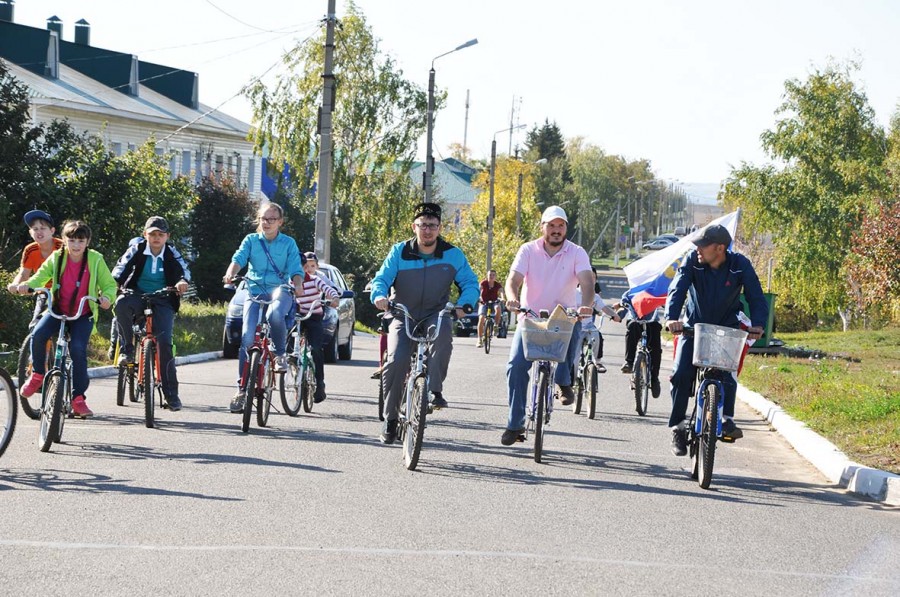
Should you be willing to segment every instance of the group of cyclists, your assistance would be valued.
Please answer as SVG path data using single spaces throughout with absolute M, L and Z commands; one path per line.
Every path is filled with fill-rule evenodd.
M 585 321 L 600 311 L 614 320 L 628 319 L 624 372 L 630 372 L 643 327 L 626 294 L 613 311 L 602 301 L 595 271 L 584 248 L 567 239 L 568 217 L 563 207 L 550 206 L 541 214 L 540 236 L 519 246 L 504 286 L 491 269 L 480 283 L 462 250 L 443 239 L 440 205 L 420 202 L 414 210 L 411 238 L 393 245 L 371 283 L 370 299 L 377 309 L 388 312 L 392 303 L 403 304 L 412 318 L 426 327 L 438 323 L 438 313 L 447 305 L 454 285 L 458 288 L 457 315 L 479 305 L 479 344 L 489 306 L 504 297 L 507 310 L 551 311 L 558 305 L 575 311 Z M 92 232 L 84 221 L 66 221 L 57 240 L 54 219 L 45 211 L 33 210 L 23 216 L 33 241 L 23 250 L 21 268 L 7 290 L 21 295 L 46 286 L 54 293 L 53 307 L 70 316 L 83 295 L 99 298 L 88 313 L 70 323 L 70 345 L 73 370 L 73 413 L 82 418 L 93 414 L 86 404 L 88 339 L 96 329 L 97 307 L 109 309 L 113 304 L 122 365 L 134 361 L 132 322 L 142 313 L 140 294 L 169 289 L 173 292 L 153 299 L 154 327 L 160 347 L 160 375 L 167 407 L 174 412 L 182 408 L 172 350 L 174 318 L 192 277 L 187 262 L 170 241 L 168 222 L 160 215 L 147 219 L 142 236 L 131 241 L 111 272 L 100 253 L 89 248 Z M 285 211 L 274 202 L 264 202 L 257 209 L 257 230 L 243 238 L 222 278 L 229 285 L 242 269 L 249 293 L 269 304 L 265 311 L 276 358 L 276 371 L 286 371 L 287 318 L 295 310 L 308 317 L 303 326 L 312 350 L 317 380 L 315 402 L 326 400 L 322 338 L 322 297 L 336 306 L 340 293 L 317 273 L 318 260 L 314 252 L 301 252 L 295 240 L 281 232 Z M 683 326 L 704 323 L 738 328 L 742 293 L 750 308 L 750 339 L 761 336 L 768 308 L 757 276 L 748 258 L 729 250 L 732 240 L 727 228 L 709 225 L 694 242 L 697 248 L 685 256 L 670 286 L 664 312 L 666 329 L 678 335 Z M 387 350 L 379 375 L 385 397 L 380 441 L 389 445 L 397 440 L 400 400 L 410 361 L 411 342 L 402 331 L 404 321 L 387 322 Z M 500 443 L 507 447 L 523 439 L 530 362 L 525 358 L 521 326 L 515 326 L 506 370 L 508 411 Z M 685 418 L 695 372 L 691 359 L 692 338 L 682 338 L 677 346 L 671 384 L 672 453 L 686 454 Z M 436 410 L 450 406 L 442 391 L 453 348 L 450 320 L 444 319 L 429 356 L 430 402 Z M 40 304 L 36 306 L 31 342 L 33 373 L 18 391 L 27 398 L 40 390 L 43 382 L 46 345 L 55 328 Z M 240 387 L 247 351 L 253 340 L 261 303 L 249 300 L 244 302 L 242 338 L 238 362 L 237 392 L 230 405 L 231 412 L 243 412 L 244 389 Z M 572 333 L 564 363 L 555 370 L 558 397 L 564 405 L 574 402 L 572 371 L 583 340 L 581 333 Z M 660 395 L 661 327 L 653 313 L 647 329 L 651 360 L 651 382 L 654 398 Z M 725 388 L 723 433 L 734 439 L 743 435 L 733 422 L 736 386 L 734 379 Z M 593 334 L 595 360 L 602 373 L 602 335 Z M 501 310 L 492 309 L 498 325 Z

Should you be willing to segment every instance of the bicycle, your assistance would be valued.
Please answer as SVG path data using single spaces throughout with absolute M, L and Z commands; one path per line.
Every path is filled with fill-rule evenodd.
M 127 288 L 122 294 L 138 295 L 143 302 L 143 325 L 138 320 L 132 323 L 134 335 L 133 342 L 137 350 L 137 363 L 133 360 L 118 367 L 116 404 L 123 407 L 126 391 L 130 402 L 144 402 L 145 424 L 146 428 L 155 428 L 155 409 L 157 397 L 161 408 L 167 407 L 161 379 L 158 373 L 161 369 L 159 357 L 158 341 L 153 331 L 153 299 L 168 297 L 176 292 L 175 288 L 167 287 L 151 293 L 143 293 Z M 118 363 L 122 343 L 117 341 L 114 356 L 114 362 Z
M 404 329 L 407 336 L 417 347 L 410 357 L 410 368 L 405 383 L 404 406 L 399 412 L 398 439 L 402 442 L 405 466 L 409 470 L 414 470 L 418 462 L 423 442 L 426 416 L 430 412 L 429 395 L 428 359 L 431 347 L 440 332 L 444 316 L 457 308 L 450 302 L 439 312 L 436 324 L 422 330 L 423 325 L 433 314 L 418 321 L 414 320 L 405 306 L 399 303 L 389 302 L 389 310 L 394 316 L 404 316 Z M 410 328 L 411 320 L 415 324 Z
M 652 357 L 649 349 L 647 327 L 652 321 L 636 319 L 633 322 L 642 326 L 641 338 L 637 347 L 631 381 L 631 386 L 635 400 L 636 411 L 641 417 L 647 414 L 651 385 Z
M 21 388 L 32 373 L 33 368 L 31 356 L 31 341 L 33 330 L 39 320 L 46 305 L 46 299 L 44 293 L 37 293 L 35 300 L 35 306 L 33 318 L 29 325 L 29 331 L 22 343 L 19 353 L 16 372 L 17 376 L 17 387 Z M 19 395 L 22 410 L 29 419 L 36 420 L 40 418 L 40 406 L 32 406 L 26 397 Z M 45 371 L 50 367 L 50 355 L 52 351 L 52 341 L 48 340 L 47 345 Z
M 491 340 L 494 334 L 495 318 L 495 311 L 497 307 L 497 301 L 490 301 L 485 306 L 484 322 L 481 340 L 485 353 L 489 355 L 491 346 Z
M 548 311 L 542 310 L 539 314 L 523 305 L 518 310 L 525 313 L 526 317 L 522 322 L 522 340 L 525 359 L 532 362 L 530 385 L 530 400 L 526 405 L 526 435 L 533 430 L 534 436 L 534 461 L 541 463 L 545 427 L 550 423 L 554 400 L 553 381 L 557 364 L 565 361 L 571 336 L 574 331 L 576 312 L 572 310 L 564 310 L 566 317 L 560 321 L 555 312 L 552 318 L 548 317 Z M 524 441 L 525 437 L 520 436 L 520 441 Z
M 17 419 L 17 392 L 9 374 L 4 368 L 0 367 L 0 457 L 4 453 L 10 442 L 14 432 Z M 0 357 L 10 356 L 10 352 L 0 352 Z
M 688 428 L 688 441 L 689 455 L 693 461 L 691 478 L 697 480 L 701 488 L 708 489 L 711 482 L 715 456 L 716 440 L 728 443 L 735 441 L 722 436 L 724 397 L 724 387 L 722 379 L 737 370 L 748 333 L 742 330 L 727 327 L 698 323 L 692 328 L 684 328 L 682 333 L 686 336 L 694 336 L 694 342 L 692 362 L 698 368 L 694 384 L 694 404 Z
M 387 356 L 387 338 L 389 322 L 390 318 L 386 318 L 386 313 L 382 312 L 377 315 L 381 320 L 379 328 L 379 368 L 376 376 L 372 376 L 378 380 L 378 417 L 380 421 L 384 421 L 384 404 L 385 400 L 384 387 L 381 381 L 381 377 Z
M 271 409 L 271 399 L 275 384 L 276 375 L 284 376 L 284 372 L 275 372 L 275 347 L 269 335 L 269 325 L 265 317 L 266 307 L 274 302 L 274 299 L 264 300 L 250 293 L 248 288 L 247 300 L 260 305 L 253 343 L 247 351 L 247 357 L 241 379 L 241 386 L 244 390 L 244 400 L 241 429 L 243 433 L 249 432 L 254 400 L 257 404 L 256 415 L 257 425 L 265 428 Z M 246 278 L 236 275 L 232 281 L 236 283 Z M 292 287 L 283 284 L 281 288 L 292 292 Z M 283 386 L 283 379 L 278 383 Z
M 280 375 L 279 388 L 282 405 L 286 413 L 290 416 L 298 416 L 302 404 L 304 412 L 308 413 L 312 412 L 317 385 L 315 364 L 312 357 L 311 349 L 306 337 L 302 332 L 301 323 L 311 317 L 315 308 L 323 302 L 317 299 L 310 305 L 308 313 L 302 317 L 298 312 L 294 317 L 295 324 L 288 333 L 288 344 L 286 352 L 288 359 L 288 373 Z
M 47 312 L 54 318 L 60 321 L 60 325 L 52 367 L 46 372 L 43 383 L 43 394 L 41 407 L 38 443 L 40 451 L 48 452 L 53 443 L 61 442 L 65 419 L 71 416 L 72 386 L 72 365 L 69 356 L 69 342 L 67 336 L 67 322 L 81 317 L 87 301 L 99 302 L 97 297 L 86 295 L 80 300 L 78 309 L 75 315 L 69 316 L 54 313 L 52 307 L 52 293 L 43 287 L 32 291 L 45 293 L 47 297 Z
M 599 372 L 597 368 L 593 348 L 595 339 L 599 336 L 599 329 L 593 324 L 593 316 L 589 319 L 584 320 L 581 331 L 583 336 L 579 360 L 575 367 L 575 373 L 573 379 L 573 387 L 575 395 L 575 401 L 573 405 L 573 414 L 580 414 L 584 396 L 588 395 L 588 408 L 587 415 L 589 419 L 595 419 L 599 378 Z

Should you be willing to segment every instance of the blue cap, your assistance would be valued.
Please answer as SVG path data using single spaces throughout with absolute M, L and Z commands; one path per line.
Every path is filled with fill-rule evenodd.
M 52 217 L 46 212 L 41 210 L 32 210 L 24 214 L 24 221 L 26 225 L 30 227 L 35 219 L 41 219 L 45 220 L 50 223 L 50 227 L 55 227 L 54 221 Z

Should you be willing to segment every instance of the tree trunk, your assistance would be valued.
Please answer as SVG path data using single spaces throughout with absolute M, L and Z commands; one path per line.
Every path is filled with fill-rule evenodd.
M 849 330 L 850 321 L 852 317 L 852 313 L 850 308 L 843 309 L 838 309 L 838 313 L 842 320 L 843 327 L 843 331 L 846 332 Z

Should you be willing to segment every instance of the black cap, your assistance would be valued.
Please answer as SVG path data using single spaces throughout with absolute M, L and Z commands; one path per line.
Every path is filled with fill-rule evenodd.
M 441 207 L 435 203 L 419 203 L 415 209 L 415 218 L 418 218 L 422 216 L 426 216 L 433 217 L 441 221 Z
M 24 215 L 24 221 L 26 225 L 30 227 L 33 221 L 37 219 L 47 220 L 52 228 L 55 226 L 53 218 L 46 212 L 41 210 L 36 209 L 28 212 Z
M 305 261 L 311 260 L 317 262 L 318 264 L 318 258 L 315 252 L 309 251 L 305 253 L 304 252 L 303 256 L 305 259 Z
M 703 230 L 699 237 L 692 241 L 697 247 L 704 247 L 713 244 L 722 244 L 727 247 L 731 244 L 732 238 L 728 230 L 723 225 L 710 225 Z
M 159 216 L 151 216 L 147 221 L 144 228 L 145 231 L 159 230 L 160 232 L 167 233 L 169 232 L 168 222 L 163 218 Z

